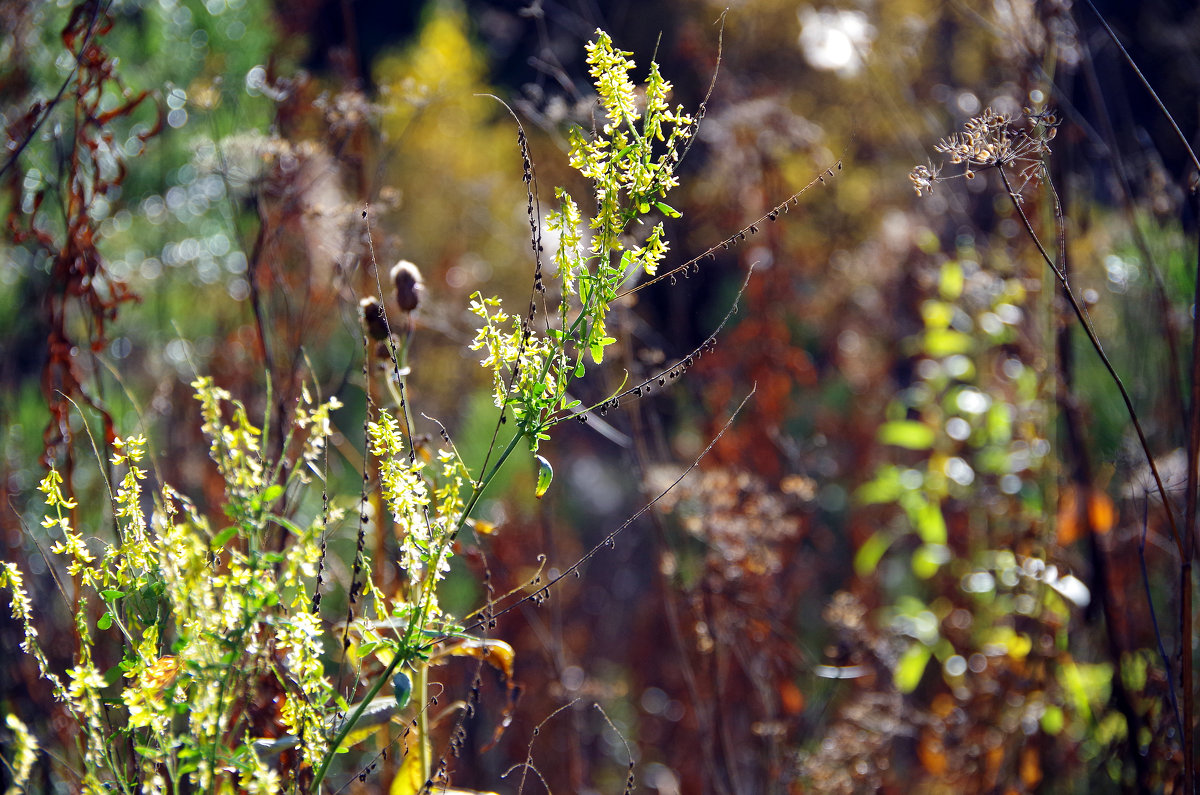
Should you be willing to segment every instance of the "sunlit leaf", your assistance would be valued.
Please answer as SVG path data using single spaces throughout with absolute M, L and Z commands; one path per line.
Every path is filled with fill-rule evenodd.
M 1064 727 L 1065 720 L 1063 710 L 1055 704 L 1046 706 L 1041 719 L 1041 724 L 1043 731 L 1052 736 L 1060 733 Z
M 962 294 L 964 286 L 964 276 L 962 266 L 956 261 L 948 261 L 942 266 L 939 276 L 939 292 L 944 300 L 954 301 Z
M 881 467 L 874 480 L 864 484 L 857 489 L 855 496 L 861 504 L 874 504 L 885 503 L 894 501 L 904 492 L 904 488 L 900 480 L 898 467 L 886 465 Z
M 927 579 L 935 575 L 945 563 L 949 562 L 951 556 L 948 548 L 940 544 L 924 544 L 914 552 L 911 563 L 914 574 L 922 579 Z
M 908 449 L 919 450 L 928 449 L 932 447 L 936 438 L 934 429 L 922 422 L 914 420 L 897 420 L 888 422 L 880 426 L 878 437 L 881 443 L 894 445 Z
M 929 356 L 935 358 L 940 358 L 956 354 L 970 353 L 974 344 L 972 338 L 968 335 L 952 329 L 928 329 L 923 336 L 922 350 Z
M 405 750 L 405 755 L 400 770 L 393 780 L 389 789 L 389 795 L 415 795 L 423 791 L 426 778 L 425 773 L 421 768 L 421 755 L 410 738 L 410 744 Z M 415 742 L 419 743 L 421 740 L 418 736 Z
M 404 709 L 410 701 L 412 693 L 412 681 L 408 674 L 403 671 L 399 671 L 393 677 L 392 681 L 394 692 L 394 698 L 399 709 Z
M 551 465 L 548 460 L 539 454 L 536 457 L 539 467 L 535 492 L 535 497 L 540 499 L 546 493 L 552 482 L 554 473 Z
M 507 680 L 512 678 L 515 653 L 511 645 L 502 640 L 481 638 L 467 638 L 438 651 L 432 659 L 439 660 L 446 657 L 461 656 L 471 657 L 482 660 L 501 672 Z
M 924 673 L 927 664 L 931 657 L 931 650 L 922 643 L 914 643 L 901 655 L 894 673 L 894 679 L 897 689 L 902 693 L 909 693 L 916 689 Z
M 892 538 L 881 532 L 876 532 L 865 541 L 859 548 L 854 559 L 855 572 L 862 577 L 868 576 L 874 572 L 879 562 L 892 543 Z
M 944 545 L 947 541 L 947 529 L 940 505 L 937 501 L 928 501 L 916 513 L 916 529 L 918 534 L 927 545 Z
M 224 546 L 237 532 L 237 526 L 232 526 L 226 528 L 213 537 L 211 546 L 214 548 L 219 548 Z
M 919 308 L 926 328 L 931 331 L 941 331 L 948 328 L 954 317 L 954 309 L 953 305 L 940 301 L 930 299 L 923 302 Z

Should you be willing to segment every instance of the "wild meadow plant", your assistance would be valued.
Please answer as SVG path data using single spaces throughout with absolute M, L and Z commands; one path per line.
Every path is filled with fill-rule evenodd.
M 284 423 L 254 425 L 244 404 L 206 376 L 192 382 L 211 459 L 225 487 L 222 503 L 207 509 L 145 471 L 149 442 L 141 435 L 119 437 L 111 442 L 110 462 L 121 481 L 108 485 L 115 537 L 104 542 L 75 518 L 84 513 L 53 466 L 41 483 L 56 582 L 74 617 L 74 666 L 56 672 L 42 649 L 24 574 L 14 563 L 0 562 L 0 585 L 10 591 L 12 614 L 24 628 L 23 651 L 32 656 L 61 708 L 78 730 L 76 755 L 56 756 L 73 788 L 86 793 L 233 792 L 319 792 L 329 785 L 333 759 L 392 721 L 403 724 L 403 764 L 390 792 L 407 793 L 449 784 L 445 757 L 437 761 L 429 744 L 428 667 L 451 655 L 469 655 L 511 676 L 513 650 L 501 641 L 478 636 L 494 626 L 499 604 L 488 604 L 477 617 L 455 617 L 442 608 L 437 589 L 453 563 L 456 540 L 502 466 L 523 447 L 535 456 L 556 423 L 610 407 L 680 374 L 714 339 L 643 384 L 621 388 L 600 403 L 585 407 L 570 391 L 615 341 L 606 322 L 613 305 L 645 274 L 654 276 L 670 250 L 661 221 L 647 222 L 651 215 L 679 217 L 665 201 L 705 108 L 693 116 L 668 103 L 672 88 L 654 62 L 641 89 L 630 80 L 634 62 L 599 30 L 586 52 L 602 115 L 590 136 L 577 129 L 570 134 L 570 164 L 592 182 L 591 216 L 562 188 L 544 226 L 557 237 L 552 289 L 543 280 L 541 208 L 525 134 L 519 131 L 536 273 L 527 313 L 510 313 L 498 299 L 475 292 L 468 307 L 480 324 L 471 346 L 491 374 L 494 403 L 500 414 L 484 461 L 465 461 L 444 428 L 438 451 L 414 444 L 413 417 L 407 398 L 408 344 L 421 291 L 420 273 L 404 262 L 394 272 L 396 314 L 375 273 L 379 296 L 363 300 L 364 349 L 375 339 L 391 364 L 384 403 L 373 398 L 367 366 L 366 458 L 361 495 L 329 494 L 329 449 L 341 400 L 303 389 Z M 333 618 L 321 606 L 331 579 L 329 540 L 349 531 L 358 538 L 347 591 L 350 615 Z M 393 594 L 372 583 L 367 534 L 394 534 L 404 580 Z M 16 716 L 7 724 L 20 740 L 10 764 L 16 788 L 26 785 L 39 745 Z M 548 488 L 554 471 L 539 455 L 538 497 Z M 287 428 L 281 444 L 268 439 L 272 427 Z M 113 642 L 119 647 L 117 665 L 105 668 Z

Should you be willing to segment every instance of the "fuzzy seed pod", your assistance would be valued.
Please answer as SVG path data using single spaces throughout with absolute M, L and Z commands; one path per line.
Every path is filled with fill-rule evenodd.
M 360 308 L 368 335 L 373 339 L 379 341 L 385 340 L 388 336 L 388 326 L 384 314 L 383 308 L 375 297 L 370 296 L 360 299 Z
M 413 312 L 419 305 L 424 287 L 420 271 L 413 263 L 407 260 L 400 260 L 391 270 L 390 276 L 395 285 L 397 303 L 400 309 L 406 312 Z

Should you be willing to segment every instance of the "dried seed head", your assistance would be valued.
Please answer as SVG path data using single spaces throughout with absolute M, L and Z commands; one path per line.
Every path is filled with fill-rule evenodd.
M 360 308 L 365 326 L 369 336 L 373 339 L 379 341 L 385 340 L 388 335 L 388 326 L 384 314 L 384 309 L 375 297 L 371 296 L 360 299 Z
M 407 260 L 400 260 L 391 270 L 390 276 L 395 285 L 397 303 L 400 309 L 406 312 L 412 312 L 419 306 L 424 286 L 420 271 L 413 263 Z

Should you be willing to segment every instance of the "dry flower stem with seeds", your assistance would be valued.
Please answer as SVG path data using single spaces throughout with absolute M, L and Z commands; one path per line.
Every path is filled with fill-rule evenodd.
M 934 150 L 947 155 L 949 164 L 964 166 L 962 172 L 956 175 L 973 180 L 976 168 L 1020 168 L 1021 188 L 1041 175 L 1043 168 L 1043 157 L 1050 152 L 1049 143 L 1056 135 L 1058 121 L 1056 115 L 1046 110 L 1036 111 L 1025 109 L 1028 129 L 1018 129 L 1013 126 L 1013 118 L 986 107 L 982 114 L 967 121 L 961 132 L 951 134 L 934 145 Z M 930 163 L 919 165 L 910 171 L 909 178 L 918 196 L 924 191 L 932 192 L 935 183 L 952 178 L 941 176 L 943 165 Z

